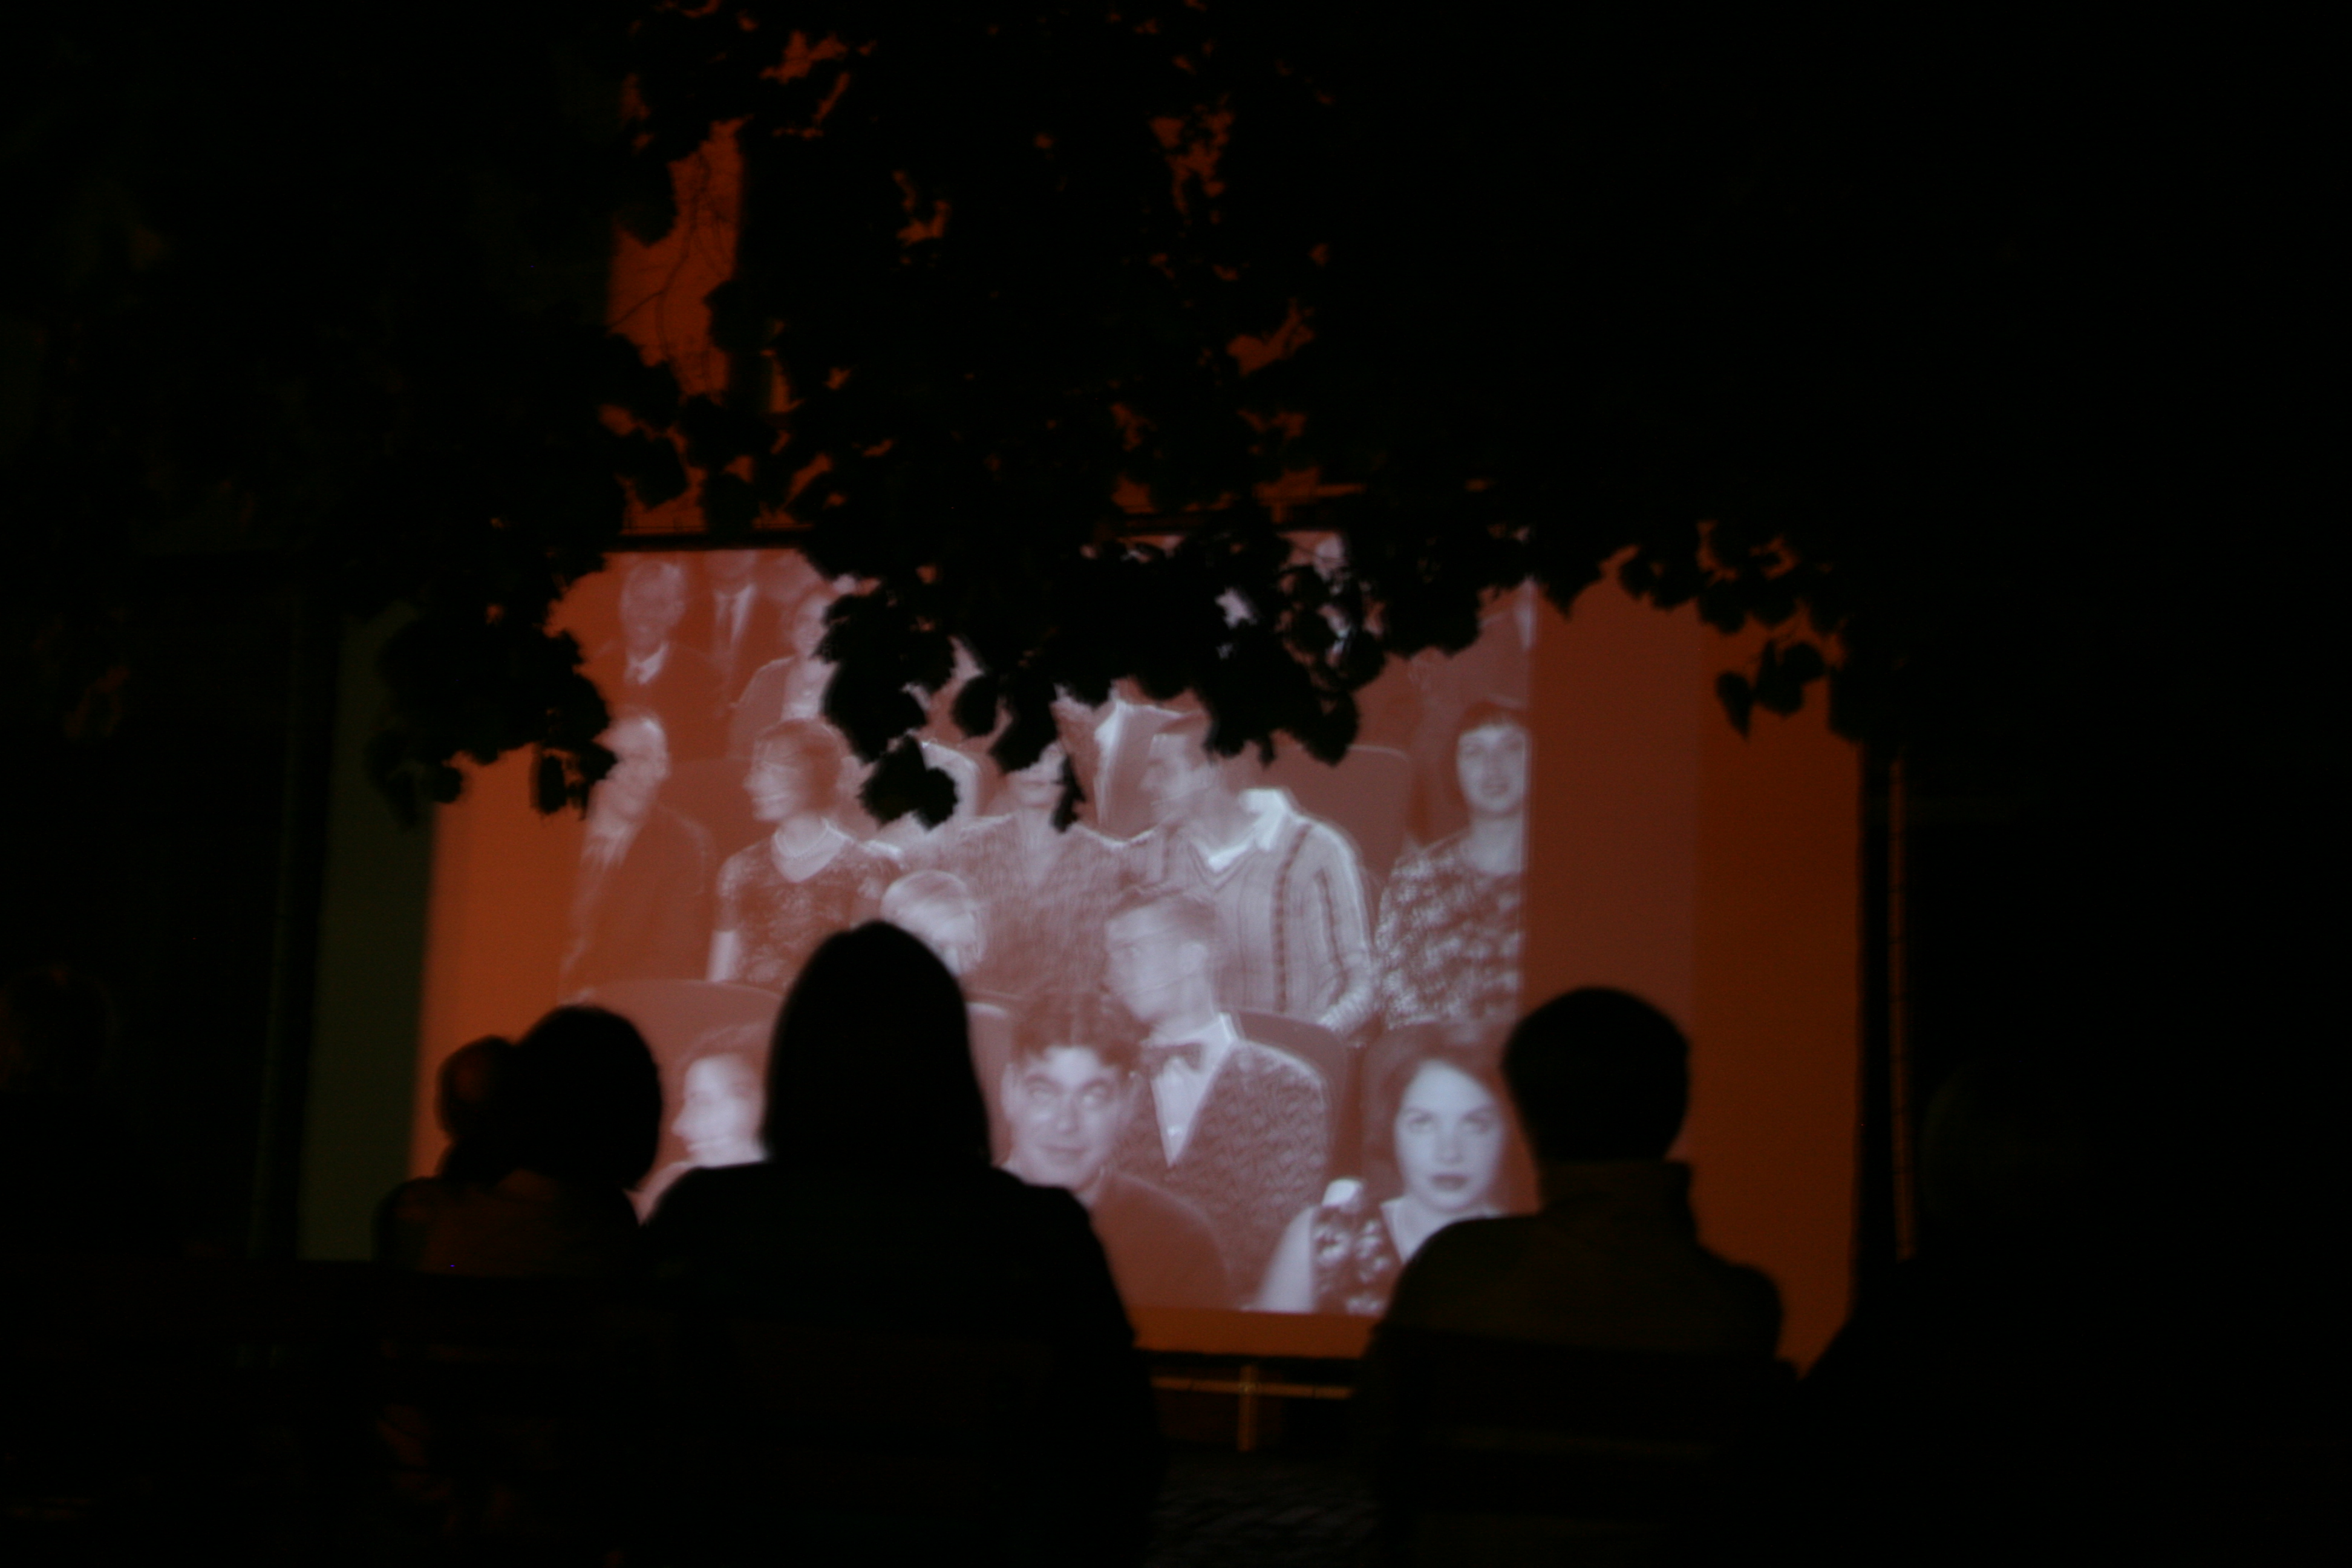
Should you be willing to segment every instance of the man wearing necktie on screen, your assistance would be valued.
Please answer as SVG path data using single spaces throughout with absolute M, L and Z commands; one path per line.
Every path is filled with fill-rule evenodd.
M 1325 1086 L 1316 1069 L 1278 1049 L 1247 1039 L 1216 1005 L 1214 978 L 1219 927 L 1215 909 L 1197 894 L 1138 889 L 1115 907 L 1108 921 L 1109 988 L 1146 1030 L 1141 1063 L 1149 1089 L 1122 1133 L 1115 1159 L 1119 1168 L 1171 1192 L 1201 1210 L 1213 1227 L 1234 1290 L 1250 1298 L 1286 1224 L 1318 1195 L 1326 1174 L 1329 1127 Z

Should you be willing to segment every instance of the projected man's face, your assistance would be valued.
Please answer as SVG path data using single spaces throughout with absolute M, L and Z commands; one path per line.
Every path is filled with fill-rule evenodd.
M 1475 1079 L 1440 1062 L 1426 1062 L 1417 1070 L 1402 1100 L 1394 1122 L 1394 1152 L 1407 1194 L 1438 1215 L 1462 1215 L 1486 1202 L 1498 1172 L 1503 1142 L 1502 1109 Z
M 1111 921 L 1107 928 L 1108 977 L 1112 993 L 1136 1019 L 1151 1028 L 1191 1021 L 1181 1016 L 1187 1000 L 1187 980 L 1208 961 L 1201 943 L 1180 935 L 1173 923 L 1149 909 L 1137 910 Z
M 1066 754 L 1060 742 L 1050 743 L 1034 763 L 1009 775 L 1007 779 L 1007 791 L 1016 806 L 1029 810 L 1050 809 L 1058 803 L 1062 786 L 1062 772 Z
M 709 1167 L 755 1163 L 764 1157 L 757 1134 L 761 1102 L 759 1086 L 748 1064 L 733 1056 L 706 1058 L 689 1066 L 685 1078 L 683 1102 L 673 1125 L 695 1165 Z
M 683 616 L 686 604 L 682 572 L 667 563 L 635 572 L 628 580 L 621 595 L 620 613 L 625 640 L 631 652 L 641 657 L 662 646 Z
M 596 785 L 591 801 L 595 813 L 625 821 L 640 821 L 646 815 L 669 771 L 668 754 L 661 731 L 651 723 L 635 721 L 620 723 L 604 738 L 604 742 L 617 757 L 614 767 Z
M 1457 771 L 1465 800 L 1474 816 L 1499 816 L 1516 814 L 1525 805 L 1528 783 L 1528 744 L 1527 731 L 1514 723 L 1486 725 L 1462 734 L 1457 742 Z
M 807 809 L 811 797 L 797 758 L 781 746 L 771 745 L 758 752 L 744 782 L 755 820 L 778 824 Z
M 1212 793 L 1223 787 L 1216 765 L 1203 754 L 1191 733 L 1155 735 L 1150 743 L 1140 784 L 1156 822 L 1167 826 L 1187 821 Z
M 1003 1099 L 1012 1128 L 1013 1148 L 1007 1165 L 1032 1184 L 1059 1186 L 1086 1194 L 1104 1173 L 1133 1100 L 1129 1082 L 1087 1045 L 1053 1046 L 1031 1059 L 1017 1059 L 1006 1068 Z

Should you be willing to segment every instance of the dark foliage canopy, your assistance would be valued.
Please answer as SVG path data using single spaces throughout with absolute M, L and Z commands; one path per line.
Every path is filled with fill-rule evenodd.
M 1764 28 L 1748 36 L 1654 37 L 1599 7 L 1531 35 L 1523 9 L 1478 4 L 1420 16 L 1306 0 L 1255 5 L 614 4 L 501 6 L 455 33 L 382 4 L 289 24 L 162 8 L 13 24 L 6 184 L 27 240 L 0 257 L 0 492 L 16 562 L 1 592 L 11 722 L 96 733 L 137 695 L 121 665 L 119 579 L 191 549 L 253 548 L 350 612 L 415 606 L 385 664 L 394 698 L 373 761 L 397 802 L 455 796 L 458 760 L 537 748 L 543 805 L 578 798 L 602 766 L 603 706 L 547 610 L 620 539 L 627 507 L 693 489 L 714 541 L 786 538 L 866 586 L 836 610 L 828 711 L 877 769 L 868 794 L 880 815 L 946 806 L 908 736 L 963 644 L 982 666 L 955 714 L 1017 766 L 1045 743 L 1055 694 L 1098 700 L 1116 679 L 1202 697 L 1229 751 L 1286 735 L 1327 758 L 1349 742 L 1356 692 L 1392 657 L 1465 645 L 1490 593 L 1532 578 L 1563 609 L 1607 570 L 1648 600 L 1770 637 L 1720 691 L 1732 721 L 1795 710 L 1822 678 L 1839 730 L 1891 745 L 2023 723 L 2006 697 L 2054 654 L 2196 703 L 2218 677 L 2193 613 L 2216 515 L 2311 438 L 2317 416 L 2224 390 L 2273 391 L 2325 275 L 2334 186 L 2310 174 L 2311 111 L 2283 92 L 2252 113 L 2228 63 L 2119 58 L 2102 40 Z M 651 240 L 674 222 L 670 166 L 731 123 L 746 176 L 737 274 L 709 301 L 729 386 L 695 398 L 604 329 L 611 225 Z M 1328 580 L 1300 560 L 1283 526 L 1339 531 L 1348 569 Z M 2191 651 L 2137 664 L 2111 644 L 2161 623 Z

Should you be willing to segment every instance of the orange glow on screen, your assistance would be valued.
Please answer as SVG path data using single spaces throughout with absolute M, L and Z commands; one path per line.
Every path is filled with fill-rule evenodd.
M 1661 615 L 1603 585 L 1580 599 L 1573 618 L 1537 616 L 1528 679 L 1533 759 L 1520 996 L 1528 1005 L 1580 984 L 1614 985 L 1648 997 L 1685 1026 L 1694 1043 L 1694 1106 L 1677 1154 L 1692 1163 L 1703 1239 L 1718 1253 L 1771 1273 L 1787 1306 L 1783 1353 L 1809 1363 L 1845 1315 L 1853 1175 L 1857 772 L 1851 748 L 1829 736 L 1817 709 L 1789 721 L 1762 719 L 1745 741 L 1729 729 L 1711 694 L 1712 678 L 1741 651 L 1702 629 L 1688 611 Z M 462 802 L 437 816 L 412 1169 L 428 1171 L 442 1152 L 428 1083 L 446 1053 L 483 1033 L 517 1034 L 562 995 L 568 926 L 588 831 L 576 815 L 542 819 L 532 809 L 525 759 L 477 771 Z M 1157 1348 L 1267 1354 L 1355 1355 L 1372 1320 L 1328 1314 L 1197 1310 L 1140 1304 L 1131 1312 L 1145 1344 Z M 619 605 L 617 573 L 583 582 L 562 612 L 591 650 L 610 643 Z M 788 575 L 796 568 L 779 554 L 760 570 Z

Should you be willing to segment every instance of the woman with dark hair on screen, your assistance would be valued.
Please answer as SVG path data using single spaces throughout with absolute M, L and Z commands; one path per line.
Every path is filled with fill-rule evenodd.
M 1512 1184 L 1511 1121 L 1506 1097 L 1488 1054 L 1450 1044 L 1434 1026 L 1423 1026 L 1390 1037 L 1375 1052 L 1383 1056 L 1368 1105 L 1366 1177 L 1333 1182 L 1323 1204 L 1301 1212 L 1278 1244 L 1255 1305 L 1261 1310 L 1381 1316 L 1397 1275 L 1429 1237 L 1455 1220 L 1503 1214 Z
M 1526 813 L 1529 782 L 1529 733 L 1522 711 L 1502 703 L 1484 700 L 1468 707 L 1457 726 L 1454 751 L 1456 781 L 1470 817 L 1469 826 L 1402 858 L 1386 888 L 1375 937 L 1381 1013 L 1390 1029 L 1430 1019 L 1453 1024 L 1506 1025 L 1517 1015 Z
M 627 1194 L 652 1167 L 664 1105 L 657 1069 L 641 1034 L 625 1018 L 593 1005 L 568 1005 L 547 1013 L 512 1049 L 500 1089 L 504 1173 L 453 1193 L 432 1213 L 415 1262 L 424 1271 L 508 1277 L 602 1277 L 622 1273 L 631 1263 L 638 1227 Z
M 1108 963 L 1104 926 L 1125 880 L 1121 849 L 1085 823 L 1056 824 L 1066 766 L 1087 778 L 1093 762 L 1083 752 L 1074 760 L 1068 746 L 1092 743 L 1083 726 L 1072 724 L 1065 740 L 1051 742 L 1031 765 L 1006 774 L 997 802 L 1001 814 L 981 819 L 929 849 L 931 862 L 960 877 L 976 893 L 984 914 L 983 956 L 967 977 L 977 990 L 1025 1002 L 1051 999 L 1066 1005 L 1097 991 Z
M 969 1055 L 964 999 L 952 975 L 918 939 L 876 921 L 827 939 L 803 966 L 778 1017 L 769 1058 L 762 1163 L 687 1173 L 667 1194 L 646 1230 L 646 1266 L 655 1290 L 676 1304 L 842 1334 L 1040 1345 L 1049 1368 L 1031 1426 L 1008 1436 L 1004 1462 L 1050 1485 L 1056 1519 L 1023 1523 L 1067 1535 L 1058 1545 L 1032 1539 L 1021 1561 L 1116 1562 L 1134 1557 L 1157 1479 L 1158 1442 L 1150 1391 L 1127 1317 L 1083 1206 L 1066 1190 L 1031 1186 L 991 1164 L 988 1118 Z
M 824 936 L 873 915 L 885 888 L 902 869 L 894 852 L 851 837 L 834 820 L 846 752 L 835 731 L 821 720 L 786 720 L 763 731 L 754 743 L 745 784 L 756 819 L 774 826 L 769 837 L 729 857 L 719 876 L 719 907 L 707 977 L 783 991 Z

